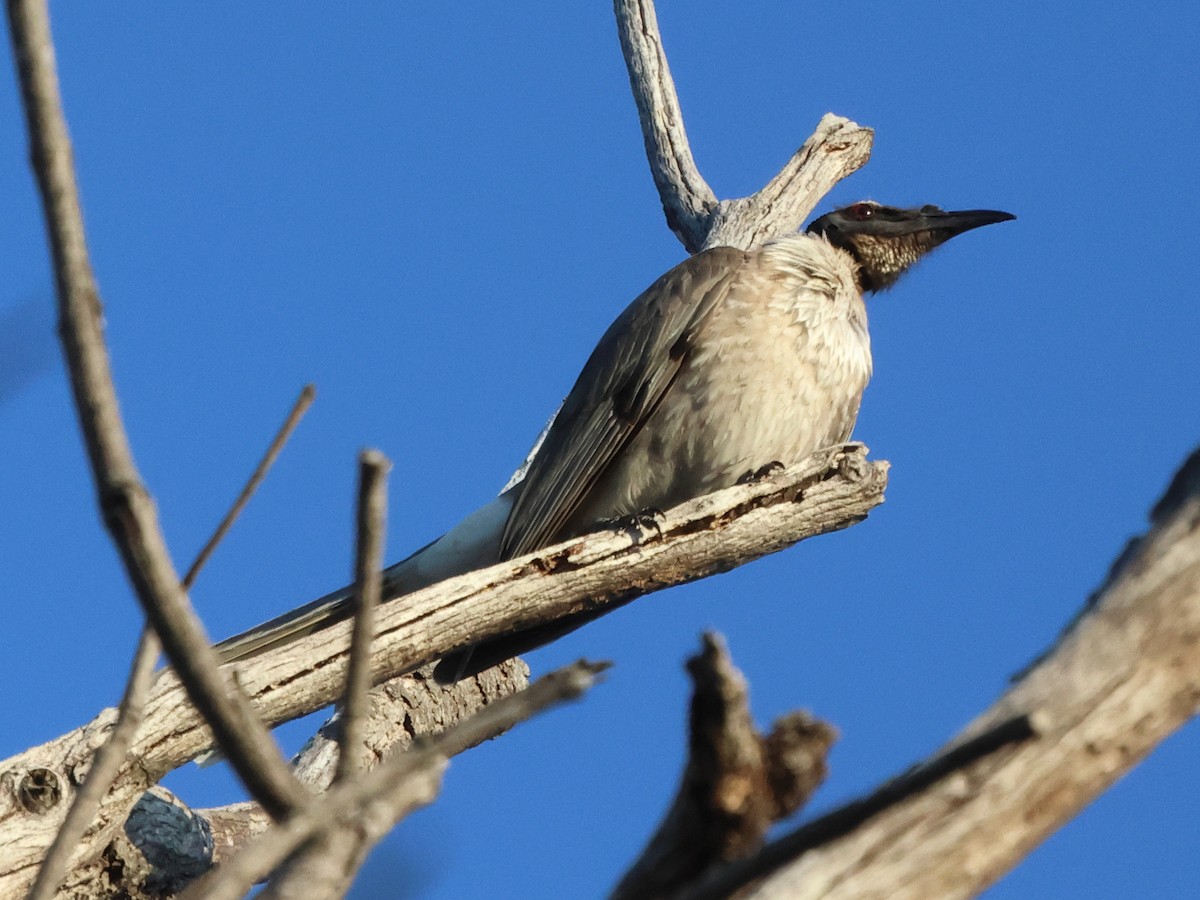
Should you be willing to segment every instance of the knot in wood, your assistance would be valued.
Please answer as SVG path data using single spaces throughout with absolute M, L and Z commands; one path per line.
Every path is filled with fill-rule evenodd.
M 25 772 L 16 786 L 16 796 L 19 803 L 27 812 L 40 815 L 47 813 L 56 807 L 62 799 L 63 791 L 60 778 L 53 770 L 38 766 Z

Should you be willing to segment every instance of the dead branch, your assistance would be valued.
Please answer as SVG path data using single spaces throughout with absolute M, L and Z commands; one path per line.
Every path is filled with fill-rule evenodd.
M 758 859 L 735 867 L 715 886 L 688 896 L 722 897 L 758 878 L 765 879 L 748 895 L 757 898 L 948 898 L 972 896 L 994 882 L 1200 710 L 1200 451 L 1195 450 L 1151 513 L 1151 529 L 1128 545 L 1101 586 L 1059 640 L 990 709 L 963 730 L 942 755 L 1011 721 L 1032 720 L 1037 735 L 1005 752 L 989 755 L 951 778 L 941 780 L 873 814 L 814 849 L 812 841 L 792 841 L 793 846 L 767 846 Z
M 418 739 L 437 735 L 491 704 L 524 688 L 528 681 L 528 667 L 521 659 L 513 659 L 471 678 L 446 687 L 435 680 L 432 666 L 387 681 L 372 689 L 370 713 L 364 724 L 364 741 L 369 754 L 368 766 L 373 767 L 384 759 L 411 748 Z M 205 863 L 222 863 L 247 844 L 249 839 L 266 830 L 272 821 L 259 806 L 251 802 L 195 811 L 211 824 L 213 849 Z M 338 737 L 340 733 L 340 714 L 335 714 L 306 745 L 293 763 L 296 776 L 319 792 L 332 784 L 338 756 Z
M 116 720 L 108 738 L 95 755 L 46 855 L 27 900 L 47 900 L 54 895 L 63 879 L 88 827 L 126 759 L 129 748 L 142 722 L 145 702 L 153 682 L 153 674 L 160 650 L 159 641 L 151 628 L 143 626 L 123 696 L 117 710 Z
M 182 587 L 160 529 L 154 504 L 136 468 L 118 405 L 103 330 L 101 303 L 88 255 L 68 133 L 60 96 L 46 0 L 9 0 L 10 32 L 30 137 L 30 156 L 43 204 L 59 301 L 60 334 L 76 407 L 96 487 L 99 507 L 138 599 L 173 665 L 181 674 L 189 699 L 204 715 L 248 790 L 274 815 L 281 815 L 303 801 L 306 794 L 278 753 L 267 729 L 257 720 L 244 696 L 229 688 L 219 670 L 216 655 Z
M 10 0 L 10 17 L 25 87 L 36 159 L 40 149 L 50 148 L 43 186 L 65 310 L 77 312 L 78 335 L 66 328 L 69 358 L 82 353 L 73 375 L 102 505 L 138 593 L 149 616 L 186 683 L 190 698 L 205 713 L 243 778 L 277 815 L 303 798 L 269 750 L 269 741 L 249 716 L 236 689 L 230 692 L 212 667 L 203 634 L 176 579 L 157 527 L 153 506 L 134 469 L 121 426 L 100 331 L 99 302 L 87 260 L 66 135 L 54 81 L 52 46 L 43 3 Z M 824 120 L 819 132 L 762 193 L 758 206 L 741 201 L 716 204 L 691 160 L 651 3 L 616 4 L 635 96 L 647 95 L 642 122 L 666 114 L 673 124 L 675 178 L 657 179 L 666 209 L 689 207 L 695 213 L 685 229 L 690 250 L 717 242 L 747 246 L 798 225 L 823 190 L 865 161 L 871 133 L 843 120 Z M 687 558 L 663 554 L 669 570 L 664 578 L 644 567 L 633 584 L 595 582 L 592 596 L 585 596 L 588 579 L 576 573 L 593 553 L 605 578 L 628 547 L 606 548 L 603 541 L 567 548 L 558 556 L 541 559 L 560 592 L 548 594 L 561 611 L 613 607 L 656 588 L 728 568 L 809 535 L 850 525 L 880 500 L 886 469 L 877 463 L 857 488 L 847 479 L 842 496 L 813 485 L 816 531 L 802 529 L 759 552 L 701 556 L 697 571 L 686 574 Z M 32 822 L 9 800 L 35 782 L 49 812 L 58 807 L 111 729 L 110 712 L 80 730 L 14 758 L 0 773 L 0 832 L 16 822 L 13 843 L 0 846 L 0 884 L 26 885 L 30 868 L 57 822 L 57 814 Z M 211 741 L 196 712 L 182 704 L 178 682 L 168 677 L 158 684 L 147 709 L 147 733 L 136 743 L 81 857 L 105 847 L 133 803 L 154 780 Z M 339 650 L 323 663 L 305 662 L 296 690 L 285 689 L 277 668 L 265 670 L 253 689 L 267 714 L 281 718 L 326 704 L 343 665 Z M 412 669 L 439 645 L 461 646 L 481 638 L 479 633 L 461 637 L 462 611 L 488 584 L 459 584 L 460 593 L 442 614 L 425 607 L 437 633 L 390 664 L 382 676 Z M 519 580 L 499 580 L 494 604 L 486 609 L 498 633 L 523 627 L 530 618 L 555 615 L 549 606 L 517 614 L 512 607 Z M 418 620 L 400 621 L 389 639 L 395 646 Z M 183 732 L 171 735 L 162 725 L 172 715 L 183 715 Z M 652 50 L 655 58 L 639 75 L 634 64 Z M 630 14 L 641 16 L 636 35 L 629 31 Z M 673 201 L 670 192 L 691 193 L 691 200 Z M 766 216 L 766 225 L 747 222 L 748 215 Z M 40 53 L 31 67 L 29 47 Z M 43 122 L 48 139 L 39 145 Z
M 40 869 L 28 900 L 46 900 L 53 895 L 99 806 L 124 762 L 134 736 L 141 725 L 146 698 L 153 683 L 154 666 L 160 651 L 160 643 L 152 629 L 144 626 L 124 695 L 118 708 L 116 723 L 103 747 L 98 751 Z M 308 384 L 302 391 L 289 414 L 241 492 L 194 560 L 183 580 L 183 588 L 189 591 L 207 561 L 228 532 L 259 486 L 314 398 L 315 388 Z
M 274 827 L 232 861 L 190 887 L 184 898 L 238 898 L 257 880 L 274 870 L 303 842 L 322 839 L 354 822 L 360 839 L 367 847 L 382 837 L 400 818 L 434 796 L 446 759 L 563 701 L 576 699 L 589 689 L 609 664 L 580 662 L 547 675 L 523 692 L 501 700 L 429 741 L 426 747 L 397 756 L 359 778 L 338 782 L 314 804 Z M 296 867 L 284 867 L 269 896 L 321 897 L 337 895 L 325 886 L 334 881 L 333 890 L 353 872 L 364 846 L 334 840 L 326 849 L 343 851 L 346 855 L 340 864 L 321 853 L 299 856 Z
M 723 863 L 748 856 L 760 847 L 771 824 L 799 810 L 826 776 L 826 756 L 836 737 L 835 729 L 800 712 L 783 717 L 768 736 L 760 734 L 753 724 L 744 677 L 733 665 L 722 637 L 711 632 L 704 636 L 702 651 L 687 663 L 694 687 L 689 726 L 689 757 L 676 798 L 654 837 L 613 893 L 614 900 L 665 897 L 698 880 L 704 873 Z
M 661 201 L 668 225 L 691 254 L 718 244 L 751 249 L 774 237 L 797 229 L 816 205 L 837 182 L 860 168 L 868 161 L 874 132 L 839 116 L 825 115 L 812 135 L 771 182 L 751 197 L 719 201 L 700 173 L 691 152 L 674 83 L 670 73 L 652 0 L 613 0 L 618 32 L 640 121 L 648 161 Z
M 665 513 L 660 534 L 604 531 L 435 585 L 378 608 L 374 678 L 385 679 L 414 670 L 472 642 L 554 620 L 571 613 L 620 605 L 646 593 L 727 570 L 812 536 L 858 523 L 882 500 L 888 464 L 867 461 L 862 445 L 848 445 L 815 454 L 797 466 L 689 502 Z M 32 771 L 45 771 L 67 790 L 112 725 L 112 711 L 107 711 L 87 726 L 0 763 L 0 870 L 0 894 L 24 889 L 60 821 L 57 815 L 32 815 L 15 801 L 16 788 Z M 137 799 L 166 773 L 210 747 L 211 737 L 202 717 L 185 702 L 185 695 L 173 673 L 162 675 L 147 702 L 145 722 L 125 767 L 100 811 L 104 825 L 90 836 L 91 859 L 96 857 Z M 254 658 L 239 667 L 238 680 L 264 720 L 272 724 L 312 712 L 335 701 L 343 686 L 351 623 L 344 622 L 285 647 Z
M 386 509 L 386 475 L 392 464 L 380 452 L 371 450 L 360 454 L 360 477 L 357 522 L 356 585 L 356 608 L 342 709 L 339 751 L 335 780 L 352 778 L 363 766 L 365 722 L 369 714 L 371 679 L 371 662 L 375 615 L 382 589 L 382 567 Z

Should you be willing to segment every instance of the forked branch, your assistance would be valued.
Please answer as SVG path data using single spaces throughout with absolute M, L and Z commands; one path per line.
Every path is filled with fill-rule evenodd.
M 750 197 L 719 201 L 700 173 L 691 152 L 675 87 L 667 62 L 652 0 L 613 0 L 618 32 L 640 121 L 647 157 L 669 227 L 691 254 L 718 244 L 751 249 L 774 237 L 796 230 L 834 184 L 864 165 L 869 158 L 874 132 L 833 114 L 824 116 L 811 136 L 770 183 Z

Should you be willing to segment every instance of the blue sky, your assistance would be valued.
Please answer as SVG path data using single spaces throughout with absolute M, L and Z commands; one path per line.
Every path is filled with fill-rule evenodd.
M 1096 584 L 1200 434 L 1200 307 L 1194 298 L 1200 91 L 1195 4 L 661 3 L 660 20 L 698 164 L 719 197 L 743 196 L 766 182 L 829 110 L 877 129 L 873 161 L 831 193 L 821 210 L 855 200 L 1009 209 L 1019 220 L 958 238 L 870 307 L 876 367 L 855 435 L 894 465 L 887 503 L 864 523 L 711 580 L 649 597 L 530 658 L 536 672 L 584 655 L 617 662 L 608 680 L 582 704 L 555 712 L 453 762 L 441 802 L 404 823 L 368 862 L 353 897 L 598 896 L 610 887 L 656 825 L 680 773 L 688 687 L 681 666 L 703 628 L 720 629 L 749 680 L 759 722 L 804 706 L 842 729 L 818 809 L 848 798 L 930 752 L 1004 688 L 1008 678 L 1050 642 Z M 213 637 L 224 636 L 341 584 L 349 577 L 356 450 L 375 445 L 393 458 L 389 558 L 405 556 L 495 493 L 519 461 L 611 318 L 684 252 L 661 220 L 607 3 L 287 5 L 54 4 L 60 67 L 115 370 L 134 449 L 181 567 L 211 532 L 302 384 L 315 381 L 319 399 L 255 501 L 192 592 Z M 99 523 L 54 338 L 50 279 L 9 61 L 0 70 L 0 440 L 0 593 L 6 612 L 0 676 L 1 757 L 75 727 L 118 698 L 140 621 L 116 557 Z M 992 890 L 990 898 L 1183 896 L 1200 885 L 1196 823 L 1200 732 L 1193 723 Z M 185 771 L 168 782 L 198 806 L 234 799 L 229 773 Z

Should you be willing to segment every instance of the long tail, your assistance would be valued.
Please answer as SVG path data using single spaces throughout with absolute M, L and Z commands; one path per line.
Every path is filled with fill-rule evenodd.
M 499 538 L 512 501 L 511 489 L 470 515 L 444 535 L 384 572 L 384 597 L 390 600 L 454 576 L 495 563 L 498 559 Z M 290 643 L 349 617 L 353 610 L 353 586 L 347 586 L 221 642 L 216 647 L 222 663 L 238 661 Z

